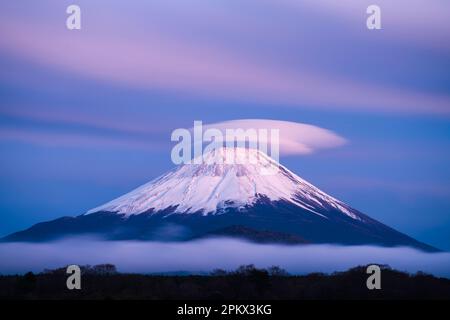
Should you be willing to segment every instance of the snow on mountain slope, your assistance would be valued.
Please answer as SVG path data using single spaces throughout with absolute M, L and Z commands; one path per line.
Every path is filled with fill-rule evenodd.
M 188 164 L 182 165 L 152 181 L 122 196 L 103 205 L 88 211 L 87 214 L 103 211 L 114 212 L 127 215 L 138 214 L 152 210 L 156 212 L 169 208 L 176 208 L 175 213 L 192 213 L 201 212 L 205 215 L 221 213 L 221 209 L 229 207 L 240 208 L 254 204 L 260 197 L 266 197 L 272 201 L 285 200 L 322 217 L 326 219 L 324 215 L 318 212 L 329 209 L 337 210 L 354 219 L 361 220 L 346 204 L 328 195 L 296 175 L 260 151 L 246 148 L 223 148 L 213 150 L 204 156 L 202 164 Z M 233 163 L 229 165 L 227 155 L 232 157 Z M 269 169 L 271 173 L 265 175 Z

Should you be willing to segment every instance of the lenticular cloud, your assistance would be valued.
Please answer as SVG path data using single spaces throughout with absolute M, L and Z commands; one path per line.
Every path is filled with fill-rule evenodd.
M 287 121 L 272 120 L 266 119 L 239 119 L 205 125 L 203 129 L 206 130 L 212 128 L 220 130 L 225 137 L 227 129 L 253 129 L 257 130 L 262 129 L 270 130 L 279 129 L 279 144 L 280 154 L 288 155 L 301 154 L 309 154 L 321 149 L 337 147 L 344 145 L 347 141 L 345 139 L 332 131 L 312 125 Z

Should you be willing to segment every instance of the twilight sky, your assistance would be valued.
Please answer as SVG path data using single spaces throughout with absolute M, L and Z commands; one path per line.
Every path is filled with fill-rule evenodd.
M 266 119 L 305 123 L 329 130 L 346 142 L 335 147 L 285 155 L 280 161 L 293 171 L 325 191 L 378 220 L 431 245 L 450 251 L 450 2 L 443 0 L 303 0 L 134 0 L 70 0 L 18 0 L 0 2 L 0 236 L 39 222 L 66 215 L 77 215 L 120 195 L 170 169 L 171 132 L 176 128 L 191 128 L 195 119 L 207 124 L 242 119 Z M 367 5 L 376 3 L 382 8 L 382 30 L 368 31 L 365 22 Z M 74 2 L 82 9 L 82 31 L 66 30 L 66 7 Z

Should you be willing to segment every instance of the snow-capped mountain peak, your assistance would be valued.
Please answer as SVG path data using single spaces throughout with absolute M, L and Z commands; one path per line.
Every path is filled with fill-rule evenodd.
M 211 150 L 198 162 L 179 166 L 173 170 L 125 195 L 76 217 L 64 217 L 37 224 L 27 229 L 9 235 L 0 241 L 46 241 L 74 235 L 86 235 L 115 240 L 136 240 L 181 241 L 215 237 L 232 237 L 260 243 L 292 244 L 315 243 L 331 243 L 355 245 L 409 246 L 432 252 L 439 250 L 420 242 L 381 223 L 333 198 L 299 177 L 263 153 L 256 150 L 233 148 Z M 230 162 L 224 161 L 231 155 L 234 159 Z M 265 174 L 267 169 L 273 174 Z
M 276 201 L 280 200 L 287 201 L 322 217 L 327 218 L 322 213 L 328 209 L 337 210 L 354 219 L 360 219 L 350 207 L 328 195 L 296 175 L 262 152 L 254 149 L 244 148 L 221 148 L 210 151 L 203 156 L 202 161 L 193 161 L 193 164 L 184 164 L 122 196 L 103 205 L 88 211 L 87 214 L 103 211 L 114 212 L 127 215 L 139 214 L 145 212 L 156 212 L 170 208 L 174 209 L 174 213 L 188 213 L 219 214 L 227 207 L 242 208 L 250 206 L 263 197 Z

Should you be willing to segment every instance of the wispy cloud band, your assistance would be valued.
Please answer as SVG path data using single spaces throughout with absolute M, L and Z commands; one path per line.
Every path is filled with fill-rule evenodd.
M 176 33 L 166 32 L 155 22 L 146 28 L 144 34 L 127 37 L 131 31 L 124 29 L 122 35 L 114 35 L 97 26 L 90 29 L 75 33 L 41 21 L 35 21 L 32 25 L 17 19 L 2 17 L 0 26 L 3 31 L 0 40 L 0 50 L 4 53 L 12 55 L 43 66 L 111 83 L 138 88 L 144 90 L 160 90 L 233 100 L 257 102 L 261 104 L 316 108 L 389 113 L 450 115 L 450 96 L 446 94 L 421 91 L 397 86 L 393 86 L 357 79 L 342 73 L 337 73 L 321 66 L 303 63 L 296 68 L 287 68 L 274 60 L 260 57 L 254 52 L 244 52 L 227 44 L 216 42 L 212 43 L 183 37 Z M 234 15 L 224 9 L 223 18 L 231 23 Z M 321 4 L 310 10 L 324 10 Z

